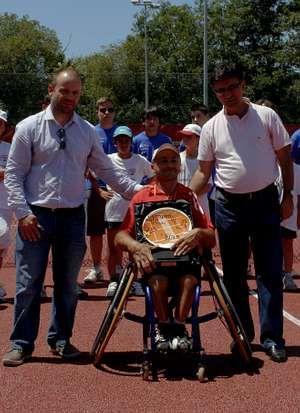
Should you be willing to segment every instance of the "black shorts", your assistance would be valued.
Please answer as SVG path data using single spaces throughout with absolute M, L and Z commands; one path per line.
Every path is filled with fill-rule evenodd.
M 109 229 L 119 229 L 121 227 L 122 223 L 123 222 L 110 222 L 106 221 L 105 224 L 106 228 Z
M 190 275 L 194 275 L 196 279 L 200 282 L 201 276 L 201 265 L 190 264 L 184 263 L 177 263 L 177 265 L 171 266 L 160 266 L 158 265 L 154 272 L 149 274 L 145 274 L 144 277 L 147 281 L 151 276 L 156 275 L 161 275 L 167 277 L 170 281 L 174 280 L 174 281 L 179 278 L 188 274 Z
M 105 213 L 105 207 L 106 201 L 95 192 L 96 191 L 91 190 L 91 194 L 88 200 L 87 205 L 87 236 L 96 235 L 101 235 L 105 234 L 105 219 L 104 221 Z
M 286 228 L 281 226 L 280 229 L 281 233 L 281 237 L 283 238 L 290 239 L 296 239 L 297 237 L 297 232 Z

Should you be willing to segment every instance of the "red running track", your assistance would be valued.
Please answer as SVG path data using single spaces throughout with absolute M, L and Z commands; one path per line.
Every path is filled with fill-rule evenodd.
M 250 375 L 235 364 L 229 352 L 230 337 L 218 319 L 213 320 L 201 325 L 202 341 L 207 354 L 207 368 L 209 379 L 204 383 L 181 377 L 170 379 L 162 377 L 159 382 L 143 382 L 139 374 L 142 342 L 141 329 L 138 325 L 123 319 L 107 348 L 105 369 L 97 369 L 90 363 L 88 355 L 100 322 L 108 303 L 105 297 L 105 288 L 88 288 L 89 300 L 79 302 L 77 312 L 73 341 L 84 353 L 82 359 L 76 363 L 66 363 L 49 353 L 45 341 L 51 304 L 49 299 L 42 303 L 40 332 L 33 357 L 30 361 L 16 368 L 6 368 L 0 365 L 0 411 L 4 413 L 35 412 L 39 413 L 64 412 L 100 412 L 104 411 L 121 412 L 201 412 L 299 412 L 300 400 L 299 384 L 300 358 L 300 327 L 285 319 L 285 334 L 289 356 L 287 363 L 277 364 L 273 362 L 263 353 L 258 345 L 259 332 L 257 314 L 257 300 L 251 296 L 251 304 L 256 327 L 256 335 L 254 356 L 258 371 Z M 7 302 L 0 306 L 0 356 L 7 350 L 12 319 L 13 308 L 12 299 L 14 291 L 14 268 L 1 270 L 1 279 L 5 284 L 8 294 Z M 300 317 L 300 295 L 296 293 L 285 293 L 284 308 L 299 321 Z M 213 311 L 212 300 L 207 289 L 207 283 L 203 281 L 203 289 L 205 293 L 201 298 L 201 315 Z M 143 314 L 143 298 L 133 297 L 128 304 L 129 311 Z M 48 270 L 46 283 L 48 296 L 52 294 L 50 269 Z M 255 281 L 250 281 L 251 288 L 255 288 Z

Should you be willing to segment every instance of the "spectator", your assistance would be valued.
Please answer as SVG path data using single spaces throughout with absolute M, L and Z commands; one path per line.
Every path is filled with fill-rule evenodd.
M 106 202 L 113 196 L 112 192 L 107 190 L 106 185 L 103 181 L 95 179 L 91 173 L 88 176 L 91 183 L 88 185 L 89 193 L 87 204 L 87 234 L 90 238 L 90 250 L 93 263 L 93 267 L 89 269 L 87 274 L 84 279 L 84 282 L 89 283 L 94 283 L 103 279 L 103 271 L 101 267 L 103 246 L 103 239 L 105 232 L 105 226 L 104 215 Z M 97 102 L 96 106 L 99 122 L 95 127 L 104 151 L 107 155 L 116 152 L 116 148 L 113 142 L 113 134 L 117 126 L 114 122 L 115 116 L 115 109 L 112 100 L 107 97 L 101 97 Z
M 10 145 L 8 142 L 4 142 L 2 138 L 5 134 L 7 130 L 7 113 L 0 109 L 0 270 L 3 262 L 3 258 L 8 247 L 10 242 L 10 233 L 9 229 L 11 224 L 12 218 L 12 212 L 7 203 L 7 194 L 6 190 L 4 186 L 4 176 Z M 6 294 L 4 287 L 0 283 L 0 303 Z
M 199 167 L 192 180 L 191 186 L 198 194 L 207 183 L 214 165 L 216 169 L 215 181 L 216 187 L 216 225 L 218 232 L 225 284 L 240 317 L 250 341 L 254 338 L 255 332 L 249 304 L 248 286 L 246 282 L 249 244 L 251 238 L 257 280 L 261 333 L 260 340 L 263 347 L 273 361 L 282 362 L 287 359 L 283 332 L 282 252 L 280 230 L 280 211 L 282 219 L 288 218 L 293 210 L 293 201 L 291 192 L 293 187 L 293 172 L 290 151 L 289 137 L 278 115 L 270 108 L 251 103 L 243 98 L 245 83 L 242 71 L 234 65 L 221 65 L 216 68 L 212 78 L 212 87 L 223 108 L 203 126 L 198 152 Z M 282 171 L 284 189 L 282 202 L 280 207 L 276 187 L 274 183 L 278 176 L 278 162 Z
M 201 128 L 209 119 L 209 114 L 208 107 L 205 105 L 198 102 L 193 102 L 190 113 L 192 123 L 199 125 Z
M 8 159 L 5 177 L 5 184 L 8 191 L 8 205 L 13 208 L 18 220 L 18 229 L 16 243 L 16 291 L 13 329 L 11 336 L 11 349 L 3 358 L 3 365 L 8 366 L 18 366 L 31 357 L 38 332 L 40 313 L 40 295 L 45 275 L 50 248 L 52 251 L 52 264 L 54 287 L 53 293 L 51 323 L 48 331 L 47 340 L 52 353 L 66 359 L 77 358 L 80 354 L 79 350 L 70 343 L 72 333 L 77 302 L 76 288 L 78 275 L 86 249 L 85 240 L 84 182 L 86 168 L 91 169 L 125 197 L 129 197 L 141 187 L 119 173 L 104 153 L 94 128 L 75 113 L 81 92 L 81 81 L 79 73 L 72 67 L 58 69 L 47 88 L 52 101 L 46 110 L 31 116 L 24 120 L 16 130 Z
M 107 203 L 105 209 L 105 216 L 107 229 L 108 251 L 108 269 L 111 276 L 111 281 L 108 287 L 107 296 L 113 296 L 117 288 L 120 274 L 122 270 L 122 254 L 120 250 L 114 246 L 114 239 L 116 234 L 119 230 L 126 214 L 128 208 L 129 202 L 116 192 L 113 192 L 113 197 Z M 110 154 L 109 156 L 116 168 L 118 168 L 123 175 L 128 177 L 140 184 L 143 177 L 151 177 L 153 173 L 150 162 L 142 156 L 138 154 L 133 154 L 131 149 L 132 143 L 132 132 L 127 126 L 119 126 L 114 133 L 113 140 L 117 149 L 117 153 Z M 132 287 L 132 294 L 139 296 L 143 295 L 143 290 L 139 283 L 135 281 Z
M 158 148 L 165 143 L 172 143 L 171 138 L 160 132 L 161 112 L 157 107 L 152 107 L 143 112 L 142 119 L 143 125 L 145 129 L 144 131 L 134 137 L 133 142 L 133 152 L 139 154 L 143 156 L 151 162 L 153 153 L 154 150 Z
M 294 290 L 299 289 L 293 277 L 293 265 L 294 255 L 293 240 L 297 238 L 297 230 L 300 225 L 300 176 L 300 128 L 293 133 L 291 138 L 292 146 L 291 153 L 293 162 L 294 172 L 294 188 L 293 192 L 294 206 L 294 211 L 291 217 L 281 222 L 281 228 L 283 248 L 284 265 L 283 270 L 283 284 L 285 290 Z

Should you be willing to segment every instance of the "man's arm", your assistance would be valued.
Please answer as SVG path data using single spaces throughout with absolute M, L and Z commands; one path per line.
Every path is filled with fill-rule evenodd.
M 18 128 L 14 136 L 9 154 L 5 172 L 4 182 L 8 193 L 8 205 L 12 207 L 18 220 L 18 229 L 23 239 L 31 241 L 37 241 L 40 237 L 40 226 L 35 215 L 32 212 L 26 200 L 24 189 L 24 183 L 27 175 L 31 167 L 31 158 L 32 158 L 30 137 L 28 131 L 22 128 Z
M 195 172 L 191 180 L 189 187 L 198 195 L 200 195 L 207 192 L 207 189 L 208 181 L 211 175 L 213 166 L 214 165 L 214 161 L 199 161 L 199 167 Z
M 155 262 L 152 255 L 150 246 L 146 244 L 143 244 L 137 241 L 133 238 L 131 236 L 127 231 L 121 231 L 116 234 L 114 242 L 116 246 L 125 251 L 129 252 L 133 260 L 136 265 L 139 274 L 143 274 L 144 272 L 149 273 L 153 272 L 155 268 Z
M 276 155 L 281 169 L 283 185 L 283 197 L 281 205 L 281 218 L 285 219 L 292 215 L 294 206 L 293 205 L 293 199 L 292 192 L 294 185 L 294 181 L 293 166 L 291 157 L 290 152 L 290 145 L 288 145 L 276 151 Z

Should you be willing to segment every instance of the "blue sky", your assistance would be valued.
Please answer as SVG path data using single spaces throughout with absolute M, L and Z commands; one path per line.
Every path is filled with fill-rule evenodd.
M 67 47 L 66 54 L 69 57 L 74 57 L 83 56 L 101 50 L 101 46 L 109 45 L 126 39 L 126 36 L 130 33 L 135 13 L 143 8 L 132 5 L 130 0 L 52 0 L 48 1 L 34 0 L 0 0 L 0 14 L 5 13 L 14 13 L 20 16 L 27 15 L 29 18 L 37 20 L 41 24 L 55 31 L 62 43 L 63 47 Z M 170 0 L 170 4 L 185 4 L 194 5 L 194 0 Z

